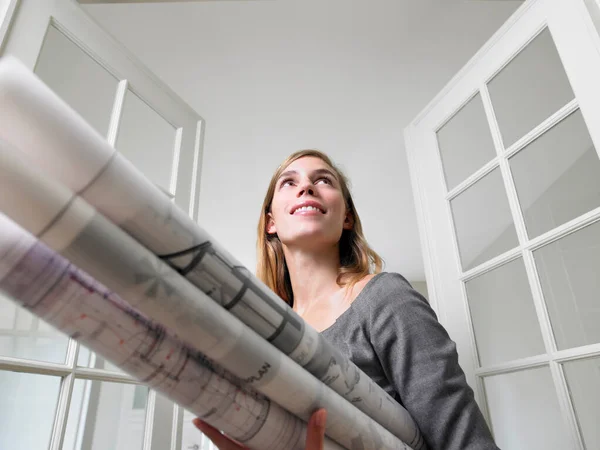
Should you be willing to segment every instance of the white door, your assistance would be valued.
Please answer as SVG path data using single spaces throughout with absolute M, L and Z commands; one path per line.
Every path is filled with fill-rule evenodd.
M 600 449 L 600 120 L 600 39 L 584 0 L 528 0 L 521 8 L 406 130 L 406 142 L 432 305 L 458 347 L 461 362 L 501 449 Z
M 88 16 L 74 0 L 10 0 L 0 3 L 0 19 L 7 13 L 0 26 L 2 52 L 19 58 L 113 145 L 128 158 L 175 203 L 196 220 L 203 133 L 202 118 L 162 83 Z M 183 412 L 162 396 L 139 385 L 123 372 L 0 296 L 0 399 L 0 449 L 45 448 L 71 450 L 120 449 L 175 449 L 181 446 Z

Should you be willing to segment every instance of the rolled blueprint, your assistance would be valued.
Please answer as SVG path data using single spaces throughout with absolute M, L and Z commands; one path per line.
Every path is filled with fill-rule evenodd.
M 199 289 L 353 405 L 416 450 L 425 450 L 426 446 L 416 423 L 404 408 L 298 315 L 284 302 L 224 249 L 204 230 L 175 205 L 136 168 L 113 148 L 84 120 L 18 61 L 8 58 L 0 66 L 0 137 L 24 153 L 47 174 L 78 194 L 107 218 L 160 258 Z
M 305 450 L 306 423 L 247 386 L 194 349 L 185 345 L 161 325 L 148 319 L 98 282 L 49 248 L 0 212 L 0 291 L 38 317 L 97 353 L 136 379 L 141 381 L 250 448 L 265 450 Z M 330 450 L 343 450 L 340 446 L 326 437 L 324 448 Z
M 228 311 L 220 306 L 154 254 L 99 213 L 84 200 L 60 183 L 50 178 L 33 166 L 18 152 L 0 141 L 0 192 L 10 194 L 0 196 L 0 210 L 18 224 L 65 258 L 124 299 L 133 307 L 151 319 L 176 332 L 183 342 L 199 351 L 228 371 L 299 418 L 308 421 L 312 412 L 321 406 L 328 411 L 327 436 L 347 449 L 408 449 L 407 445 L 363 412 L 356 408 L 269 343 Z

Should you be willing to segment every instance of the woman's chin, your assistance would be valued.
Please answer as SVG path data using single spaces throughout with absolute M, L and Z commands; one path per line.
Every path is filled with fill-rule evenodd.
M 321 232 L 313 231 L 315 232 L 307 232 L 299 233 L 284 242 L 284 245 L 292 248 L 320 249 L 335 246 L 339 239 L 336 239 Z

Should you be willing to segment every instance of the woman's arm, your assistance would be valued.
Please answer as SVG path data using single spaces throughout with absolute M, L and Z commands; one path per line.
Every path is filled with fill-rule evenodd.
M 307 432 L 305 442 L 305 450 L 323 450 L 325 437 L 325 428 L 327 413 L 325 409 L 318 409 L 310 417 L 307 427 Z M 202 433 L 206 435 L 219 450 L 247 450 L 248 448 L 223 434 L 217 429 L 198 418 L 194 418 L 193 423 Z
M 425 299 L 399 274 L 391 273 L 385 277 L 390 289 L 385 289 L 382 297 L 373 302 L 370 310 L 370 339 L 386 375 L 400 396 L 400 401 L 417 423 L 428 445 L 431 450 L 479 450 L 498 449 L 459 364 L 456 346 L 438 320 L 436 314 Z

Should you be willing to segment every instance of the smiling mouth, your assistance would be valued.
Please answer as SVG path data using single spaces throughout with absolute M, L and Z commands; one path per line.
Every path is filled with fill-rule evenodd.
M 297 213 L 318 212 L 322 213 L 323 214 L 326 212 L 320 208 L 316 206 L 310 205 L 306 205 L 294 209 L 291 213 L 293 215 Z

